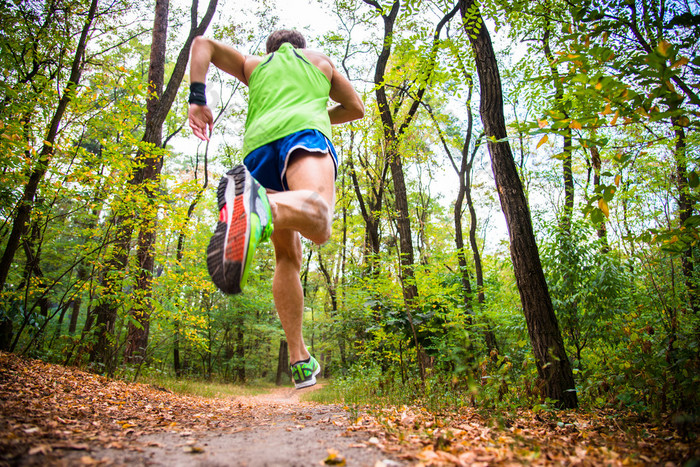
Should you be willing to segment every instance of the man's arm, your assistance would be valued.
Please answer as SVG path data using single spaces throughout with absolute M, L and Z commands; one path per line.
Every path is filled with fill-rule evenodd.
M 190 67 L 190 83 L 205 83 L 209 64 L 213 63 L 219 69 L 234 76 L 247 85 L 247 80 L 244 73 L 244 67 L 247 57 L 231 47 L 203 37 L 199 36 L 194 39 L 191 50 Z M 190 104 L 188 114 L 190 127 L 195 135 L 201 139 L 208 141 L 213 127 L 213 114 L 207 105 Z
M 190 82 L 205 82 L 207 72 L 210 62 L 218 68 L 227 73 L 235 77 L 247 85 L 247 79 L 244 73 L 244 67 L 247 57 L 237 50 L 229 46 L 202 36 L 199 36 L 194 39 L 191 50 L 190 73 Z
M 355 90 L 349 80 L 333 66 L 329 59 L 332 68 L 331 87 L 329 94 L 330 99 L 338 103 L 327 110 L 332 124 L 339 124 L 362 118 L 364 115 L 364 105 L 360 96 Z

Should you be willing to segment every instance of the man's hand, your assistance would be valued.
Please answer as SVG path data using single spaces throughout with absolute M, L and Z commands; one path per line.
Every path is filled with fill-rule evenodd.
M 205 141 L 209 141 L 209 137 L 211 134 L 213 127 L 213 116 L 209 107 L 195 104 L 190 104 L 189 106 L 188 115 L 189 123 L 194 135 Z

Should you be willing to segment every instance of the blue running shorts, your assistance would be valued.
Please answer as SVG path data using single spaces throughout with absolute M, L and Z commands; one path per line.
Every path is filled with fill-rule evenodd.
M 335 167 L 335 174 L 337 178 L 338 157 L 332 144 L 319 130 L 302 130 L 288 136 L 281 138 L 254 150 L 245 157 L 244 164 L 256 180 L 267 189 L 278 191 L 285 191 L 289 190 L 286 179 L 286 172 L 290 156 L 296 149 L 302 149 L 311 152 L 322 153 L 327 152 L 332 155 Z

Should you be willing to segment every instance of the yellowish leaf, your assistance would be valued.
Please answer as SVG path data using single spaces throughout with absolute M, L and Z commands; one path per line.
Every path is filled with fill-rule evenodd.
M 607 103 L 604 109 L 601 113 L 603 114 L 601 115 L 607 115 L 611 113 L 612 113 L 612 111 L 610 103 Z
M 621 180 L 621 175 L 617 174 L 614 180 L 615 185 L 619 187 Z
M 581 130 L 582 129 L 582 125 L 576 120 L 572 120 L 569 125 L 569 128 L 577 130 Z
M 537 119 L 538 125 L 539 128 L 541 129 L 547 126 L 548 124 L 547 120 L 543 120 Z
M 599 82 L 594 86 L 596 90 L 602 90 L 602 83 Z
M 337 465 L 342 466 L 346 465 L 346 461 L 344 457 L 340 455 L 338 451 L 334 449 L 328 449 L 328 457 L 324 460 L 324 464 L 329 465 Z
M 662 56 L 667 57 L 671 44 L 665 40 L 661 40 L 658 45 L 657 49 Z
M 676 61 L 676 62 L 672 64 L 670 68 L 673 69 L 679 68 L 689 63 L 689 59 L 686 57 L 681 57 L 681 58 Z
M 537 145 L 536 148 L 538 149 L 544 144 L 548 141 L 548 135 L 544 135 L 540 140 Z
M 183 447 L 183 451 L 186 453 L 193 454 L 198 454 L 203 453 L 205 452 L 204 448 L 200 447 L 201 446 L 189 445 L 191 446 L 187 446 Z
M 599 198 L 598 201 L 598 205 L 600 209 L 606 217 L 607 218 L 609 218 L 609 210 L 608 206 L 606 202 L 603 198 Z

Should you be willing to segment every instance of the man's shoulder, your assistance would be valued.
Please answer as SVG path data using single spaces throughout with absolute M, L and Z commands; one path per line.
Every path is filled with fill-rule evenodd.
M 261 55 L 246 55 L 245 58 L 245 63 L 247 64 L 251 64 L 255 66 L 256 66 L 266 59 L 269 55 L 259 56 Z
M 302 51 L 307 58 L 313 62 L 318 61 L 320 62 L 323 61 L 330 63 L 332 62 L 329 57 L 323 53 L 317 50 L 312 49 L 308 49 L 297 49 Z

